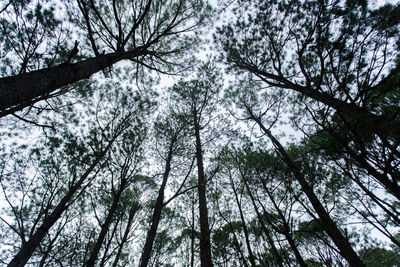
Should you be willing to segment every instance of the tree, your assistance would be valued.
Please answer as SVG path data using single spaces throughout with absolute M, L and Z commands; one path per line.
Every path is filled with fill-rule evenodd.
M 400 260 L 399 255 L 394 252 L 394 251 L 383 248 L 377 247 L 369 247 L 371 248 L 366 248 L 361 250 L 360 254 L 363 259 L 366 263 L 367 266 L 375 266 L 379 265 L 388 266 L 395 266 L 400 264 Z
M 246 188 L 260 223 L 271 244 L 272 250 L 278 264 L 283 261 L 277 251 L 273 244 L 271 233 L 265 224 L 267 224 L 277 233 L 283 234 L 290 246 L 300 266 L 306 266 L 304 259 L 301 254 L 292 233 L 294 231 L 293 227 L 292 210 L 295 204 L 294 202 L 288 202 L 287 199 L 294 199 L 297 197 L 291 196 L 284 178 L 280 179 L 279 176 L 285 175 L 279 172 L 284 168 L 278 167 L 282 163 L 272 155 L 264 152 L 251 150 L 251 144 L 248 148 L 238 152 L 232 152 L 232 159 Z M 269 199 L 272 203 L 277 214 L 276 219 L 271 219 L 269 215 L 259 199 L 258 198 L 259 205 L 262 207 L 263 215 L 258 209 L 256 198 L 253 193 L 253 190 L 257 193 L 257 187 L 263 188 Z M 281 194 L 278 193 L 283 182 L 283 186 Z M 280 208 L 280 203 L 284 203 L 283 208 Z M 254 189 L 249 186 L 254 183 Z M 277 186 L 274 182 L 278 182 Z M 270 167 L 275 166 L 275 168 Z
M 172 0 L 167 2 L 155 0 L 141 1 L 134 3 L 130 1 L 113 1 L 109 4 L 100 4 L 96 5 L 95 1 L 88 0 L 77 1 L 78 8 L 70 3 L 68 7 L 80 10 L 80 17 L 75 18 L 84 30 L 83 35 L 87 36 L 87 40 L 91 47 L 92 56 L 76 63 L 65 62 L 58 65 L 0 79 L 0 108 L 2 116 L 22 109 L 40 100 L 48 98 L 54 91 L 78 81 L 88 78 L 92 75 L 122 60 L 130 60 L 149 69 L 164 72 L 168 72 L 179 66 L 181 61 L 175 59 L 181 57 L 196 43 L 197 38 L 185 33 L 197 30 L 205 24 L 210 13 L 210 7 L 201 1 L 193 0 Z
M 38 69 L 53 66 L 51 65 L 63 62 L 68 54 L 68 44 L 66 40 L 70 33 L 67 27 L 62 23 L 62 19 L 57 16 L 56 11 L 60 7 L 59 3 L 53 2 L 48 3 L 36 1 L 10 1 L 4 8 L 0 17 L 1 33 L 0 41 L 3 51 L 1 60 L 2 66 L 0 71 L 2 76 L 14 76 Z
M 117 240 L 117 252 L 114 259 L 112 266 L 117 267 L 122 258 L 124 249 L 128 243 L 130 235 L 132 230 L 132 226 L 136 218 L 135 217 L 140 209 L 141 209 L 141 205 L 140 201 L 141 193 L 140 195 L 137 185 L 134 190 L 127 190 L 125 195 L 123 196 L 123 200 L 125 200 L 125 203 L 130 203 L 127 206 L 127 215 L 125 228 L 121 228 L 121 237 L 120 241 Z M 104 264 L 103 262 L 102 260 L 102 264 Z
M 46 213 L 39 213 L 36 223 L 35 221 L 36 226 L 31 229 L 29 240 L 23 240 L 19 251 L 10 262 L 8 266 L 20 266 L 26 263 L 40 244 L 43 239 L 55 223 L 59 220 L 62 215 L 76 200 L 82 194 L 95 178 L 104 160 L 108 160 L 108 155 L 112 149 L 115 142 L 122 141 L 129 136 L 142 121 L 136 116 L 140 113 L 142 117 L 151 110 L 154 103 L 144 96 L 143 98 L 128 91 L 123 93 L 117 90 L 121 88 L 116 84 L 110 83 L 98 91 L 99 106 L 97 105 L 94 110 L 86 112 L 89 122 L 87 135 L 82 142 L 77 137 L 81 133 L 77 132 L 71 133 L 67 131 L 63 132 L 60 137 L 56 132 L 54 136 L 50 136 L 51 143 L 49 154 L 50 162 L 58 162 L 51 157 L 58 155 L 54 152 L 61 148 L 61 154 L 66 153 L 70 158 L 66 161 L 67 170 L 65 173 L 61 172 L 57 175 L 64 175 L 67 177 L 62 179 L 67 181 L 58 195 L 58 203 L 49 203 L 45 209 Z M 40 159 L 44 156 L 40 148 L 37 148 L 33 151 L 38 154 Z M 91 105 L 86 105 L 87 110 L 93 109 Z M 85 125 L 85 120 L 79 123 Z M 110 90 L 112 85 L 113 90 Z M 121 102 L 114 102 L 117 100 Z
M 197 60 L 208 56 L 195 54 L 196 50 L 211 49 L 201 28 L 217 18 L 210 7 L 203 0 L 114 0 L 110 1 L 76 0 L 63 2 L 52 0 L 16 0 L 0 3 L 0 83 L 51 72 L 81 68 L 74 77 L 87 73 L 87 78 L 100 70 L 103 75 L 70 83 L 66 78 L 65 85 L 35 96 L 0 110 L 1 121 L 0 148 L 0 264 L 14 266 L 171 266 L 176 265 L 193 266 L 366 266 L 380 264 L 395 265 L 399 254 L 400 207 L 399 120 L 400 111 L 398 39 L 400 6 L 385 5 L 376 7 L 366 1 L 328 0 L 314 1 L 290 0 L 223 1 L 219 14 L 232 12 L 219 29 L 212 28 L 220 57 L 220 62 Z M 53 79 L 62 80 L 64 73 L 55 73 Z M 222 67 L 227 67 L 227 79 L 223 79 Z M 169 74 L 183 74 L 177 78 Z
M 264 121 L 271 118 L 265 114 L 270 110 L 281 100 L 272 95 L 268 106 L 262 108 L 262 111 L 259 110 L 260 101 L 250 86 L 239 91 L 232 88 L 232 91 L 228 92 L 227 96 L 233 103 L 237 103 L 238 108 L 241 108 L 244 115 L 244 119 L 254 122 L 261 130 L 261 132 L 269 138 L 277 154 L 292 173 L 294 178 L 299 184 L 302 191 L 307 197 L 318 216 L 322 226 L 340 251 L 341 255 L 353 266 L 365 266 L 347 239 L 343 235 L 338 227 L 318 198 L 313 189 L 307 180 L 305 175 L 297 162 L 295 162 L 284 147 L 272 133 L 270 129 L 265 126 Z M 279 112 L 278 110 L 278 114 L 273 116 L 274 121 L 270 123 L 276 122 Z
M 251 72 L 268 86 L 294 91 L 300 94 L 299 98 L 315 100 L 323 104 L 324 108 L 331 108 L 344 115 L 362 123 L 377 133 L 386 133 L 398 138 L 400 126 L 398 117 L 387 114 L 382 110 L 372 108 L 371 103 L 377 95 L 373 92 L 391 80 L 399 81 L 399 68 L 393 66 L 397 55 L 398 18 L 387 24 L 386 16 L 396 18 L 396 6 L 387 5 L 376 10 L 370 9 L 367 1 L 356 2 L 342 1 L 283 1 L 278 2 L 261 0 L 259 1 L 247 1 L 240 7 L 236 9 L 236 21 L 221 27 L 215 37 L 217 44 L 222 52 L 222 57 L 232 70 Z M 396 86 L 388 88 L 382 94 L 389 94 Z
M 167 117 L 160 116 L 157 123 L 155 123 L 155 128 L 157 143 L 159 142 L 161 146 L 165 146 L 164 151 L 159 151 L 159 153 L 167 153 L 161 156 L 165 164 L 162 180 L 155 203 L 150 227 L 147 233 L 145 244 L 141 255 L 140 264 L 141 267 L 146 267 L 150 259 L 151 253 L 156 236 L 158 227 L 161 217 L 164 204 L 164 194 L 168 179 L 171 172 L 171 168 L 173 168 L 174 158 L 180 155 L 184 149 L 185 144 L 184 140 L 187 133 L 187 126 L 184 119 L 180 114 L 176 114 L 172 111 L 170 111 L 170 115 Z
M 249 255 L 249 260 L 251 264 L 251 266 L 255 267 L 256 265 L 256 263 L 252 248 L 250 242 L 249 236 L 248 227 L 245 220 L 243 211 L 241 205 L 242 199 L 240 198 L 239 200 L 237 189 L 235 189 L 235 186 L 232 177 L 228 177 L 230 178 L 230 184 L 235 197 L 235 201 L 237 205 L 239 212 L 243 230 L 245 238 L 247 248 Z
M 189 118 L 189 124 L 195 139 L 195 146 L 197 166 L 200 221 L 200 252 L 201 266 L 212 266 L 210 236 L 210 232 L 208 220 L 208 212 L 206 196 L 206 181 L 203 159 L 203 145 L 201 139 L 201 132 L 206 125 L 212 120 L 212 115 L 211 111 L 219 89 L 222 85 L 222 78 L 218 75 L 218 71 L 211 63 L 207 63 L 200 66 L 196 78 L 192 80 L 179 82 L 171 88 L 172 95 L 176 102 L 180 103 L 187 114 Z
M 81 187 L 84 182 L 88 179 L 89 175 L 93 172 L 95 168 L 103 158 L 110 148 L 118 134 L 112 141 L 108 143 L 104 150 L 99 153 L 86 171 L 82 174 L 80 178 L 74 177 L 78 179 L 72 184 L 67 193 L 60 201 L 51 213 L 46 217 L 42 223 L 32 235 L 28 241 L 24 242 L 20 250 L 17 254 L 7 266 L 19 266 L 24 265 L 29 259 L 42 240 L 49 230 L 57 221 L 69 206 L 69 202 L 73 200 L 74 196 L 78 191 Z
M 100 184 L 111 185 L 110 191 L 111 193 L 110 199 L 106 199 L 106 217 L 100 220 L 95 210 L 96 217 L 101 228 L 101 230 L 90 253 L 89 259 L 84 264 L 84 266 L 94 266 L 98 257 L 106 236 L 111 227 L 112 221 L 120 217 L 117 213 L 122 201 L 122 196 L 132 183 L 136 182 L 141 179 L 146 180 L 146 177 L 139 176 L 138 173 L 143 160 L 143 143 L 146 138 L 146 129 L 145 125 L 139 123 L 135 128 L 134 131 L 129 132 L 125 132 L 123 143 L 114 154 L 117 154 L 107 162 L 107 167 L 110 172 L 106 174 L 106 182 L 100 182 Z M 107 195 L 107 190 L 103 191 L 104 187 L 100 191 L 100 199 Z M 107 202 L 111 202 L 111 205 L 107 205 Z
M 246 211 L 244 192 L 244 188 L 240 182 L 237 186 L 233 174 L 234 172 L 228 162 L 229 160 L 225 157 L 220 157 L 221 165 L 221 169 L 218 174 L 218 181 L 219 185 L 217 190 L 219 191 L 216 195 L 217 206 L 219 215 L 226 224 L 221 226 L 221 230 L 216 232 L 214 235 L 215 240 L 213 240 L 216 244 L 218 254 L 223 253 L 220 257 L 226 258 L 225 265 L 241 262 L 245 266 L 257 266 L 255 252 L 252 246 L 251 229 L 251 225 L 248 221 L 252 219 Z M 231 257 L 236 254 L 236 259 Z M 230 247 L 234 252 L 229 251 Z M 244 244 L 240 243 L 244 239 Z M 229 253 L 234 255 L 230 256 L 229 257 Z

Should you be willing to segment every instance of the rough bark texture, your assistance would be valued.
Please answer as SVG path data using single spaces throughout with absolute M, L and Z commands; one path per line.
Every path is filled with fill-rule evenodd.
M 69 202 L 84 182 L 100 161 L 107 152 L 110 149 L 115 138 L 107 145 L 107 146 L 80 178 L 75 185 L 71 187 L 67 194 L 63 197 L 59 203 L 50 215 L 44 220 L 42 224 L 27 242 L 23 244 L 20 250 L 9 263 L 7 267 L 21 267 L 25 265 L 41 242 L 49 230 L 57 221 L 68 207 L 69 206 Z
M 200 136 L 200 126 L 198 123 L 197 116 L 195 113 L 194 118 L 194 126 L 196 142 L 196 155 L 198 174 L 198 188 L 199 202 L 200 224 L 200 255 L 201 267 L 209 267 L 213 266 L 211 255 L 211 251 L 210 234 L 208 220 L 208 213 L 206 195 L 206 183 L 204 171 L 202 152 L 202 148 Z
M 11 77 L 0 78 L 0 117 L 9 114 L 5 111 L 9 109 L 18 110 L 28 106 L 38 98 L 45 98 L 55 90 L 78 81 L 89 78 L 92 75 L 106 68 L 123 59 L 134 58 L 146 54 L 146 48 L 139 48 L 133 51 L 112 53 L 104 55 L 100 55 L 74 64 L 65 63 L 57 66 L 39 70 Z
M 282 159 L 290 169 L 296 179 L 299 183 L 303 191 L 311 203 L 314 209 L 317 213 L 319 217 L 322 226 L 326 232 L 328 234 L 339 250 L 342 256 L 348 261 L 351 266 L 366 266 L 361 260 L 351 246 L 348 241 L 343 235 L 340 231 L 335 223 L 331 218 L 317 197 L 308 183 L 305 179 L 296 165 L 292 160 L 278 140 L 274 137 L 268 129 L 266 129 L 259 119 L 253 117 L 264 133 L 269 137 L 278 153 L 279 153 Z
M 171 168 L 171 164 L 173 151 L 173 142 L 169 148 L 169 149 L 164 172 L 163 174 L 163 178 L 161 186 L 159 190 L 154 209 L 150 228 L 147 233 L 146 239 L 140 262 L 140 267 L 146 267 L 150 259 L 151 253 L 156 235 L 161 216 L 163 206 L 164 192 Z

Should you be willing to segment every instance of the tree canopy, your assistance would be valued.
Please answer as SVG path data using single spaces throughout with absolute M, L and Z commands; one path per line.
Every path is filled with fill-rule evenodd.
M 295 0 L 216 1 L 196 0 L 111 0 L 105 1 L 83 0 L 9 0 L 0 4 L 0 45 L 0 264 L 7 266 L 252 266 L 398 266 L 400 262 L 400 20 L 400 5 L 368 1 L 325 0 L 317 1 Z

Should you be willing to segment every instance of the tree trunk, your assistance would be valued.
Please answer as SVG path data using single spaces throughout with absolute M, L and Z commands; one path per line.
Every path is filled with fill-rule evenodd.
M 233 237 L 233 243 L 236 248 L 236 253 L 239 261 L 241 259 L 243 263 L 244 267 L 248 267 L 247 261 L 242 250 L 241 244 L 240 244 L 236 235 L 234 225 L 233 227 L 232 222 L 225 219 L 225 221 L 229 224 Z M 226 266 L 229 261 L 228 257 L 226 260 Z
M 138 205 L 137 207 L 136 203 L 133 203 L 130 209 L 127 224 L 124 233 L 123 237 L 120 244 L 119 245 L 118 250 L 113 263 L 112 267 L 116 267 L 118 266 L 118 262 L 124 246 L 128 239 L 129 232 L 133 222 L 133 219 L 138 209 Z
M 249 259 L 252 266 L 252 267 L 256 267 L 257 266 L 255 261 L 252 249 L 250 243 L 247 226 L 246 225 L 243 213 L 240 202 L 238 197 L 237 192 L 233 183 L 233 180 L 231 176 L 230 175 L 230 180 L 231 186 L 233 190 L 235 196 L 235 200 L 239 210 L 241 220 L 243 225 L 243 229 L 245 237 L 246 244 L 249 255 Z
M 109 143 L 107 146 L 94 161 L 86 171 L 81 177 L 79 181 L 75 184 L 61 200 L 50 215 L 44 220 L 42 224 L 31 237 L 28 242 L 24 243 L 19 251 L 10 262 L 7 267 L 21 267 L 25 265 L 49 230 L 57 221 L 70 204 L 68 203 L 84 182 L 110 148 L 111 148 L 112 144 L 116 138 L 116 135 Z
M 361 260 L 351 246 L 348 241 L 343 235 L 338 228 L 314 193 L 312 189 L 301 173 L 297 166 L 291 159 L 281 144 L 261 122 L 261 121 L 252 115 L 251 116 L 253 120 L 257 122 L 257 123 L 265 134 L 269 137 L 273 144 L 277 152 L 278 152 L 282 159 L 290 169 L 296 179 L 299 183 L 303 191 L 311 203 L 314 209 L 317 213 L 319 217 L 322 226 L 327 233 L 335 244 L 339 250 L 342 256 L 348 261 L 351 266 L 366 266 Z
M 264 183 L 262 183 L 265 191 L 266 191 L 273 204 L 273 205 L 281 219 L 283 224 L 283 233 L 287 240 L 290 246 L 294 253 L 296 258 L 299 263 L 300 266 L 305 267 L 307 266 L 297 247 L 294 240 L 293 241 L 292 235 L 290 232 L 290 227 L 284 215 L 279 208 L 278 205 L 273 197 L 273 196 Z
M 119 203 L 120 199 L 121 196 L 126 187 L 125 188 L 127 181 L 125 177 L 121 182 L 120 186 L 116 194 L 114 195 L 112 204 L 110 208 L 105 221 L 102 225 L 101 227 L 101 231 L 97 239 L 93 249 L 91 252 L 89 259 L 82 265 L 85 267 L 91 267 L 95 266 L 96 261 L 102 245 L 104 241 L 106 235 L 108 231 Z
M 339 112 L 359 121 L 376 132 L 381 133 L 386 133 L 396 137 L 400 137 L 400 121 L 396 120 L 391 120 L 381 116 L 372 113 L 354 104 L 340 100 L 326 93 L 311 89 L 311 88 L 293 83 L 286 79 L 286 78 L 269 73 L 250 66 L 241 66 L 244 68 L 258 76 L 268 83 L 267 79 L 271 79 L 280 83 L 279 87 L 285 89 L 290 89 L 324 104 L 334 109 Z
M 289 156 L 278 141 L 270 134 L 268 135 L 275 145 L 279 148 L 279 152 L 286 163 L 293 173 L 296 179 L 299 183 L 303 191 L 307 196 L 318 215 L 325 230 L 331 238 L 340 251 L 343 257 L 348 261 L 351 266 L 365 266 L 365 265 L 358 256 L 349 243 L 347 239 L 345 239 L 335 223 L 330 217 L 323 206 L 314 193 L 312 189 L 295 165 L 291 160 Z
M 270 244 L 272 250 L 272 254 L 274 255 L 276 262 L 278 266 L 283 267 L 283 260 L 277 249 L 271 236 L 271 234 L 267 227 L 265 226 L 263 218 L 258 210 L 254 197 L 250 189 L 244 176 L 240 170 L 240 172 L 241 176 L 249 195 L 251 201 L 262 229 L 263 229 L 264 234 L 265 234 L 269 244 Z
M 105 55 L 101 55 L 73 64 L 65 63 L 57 66 L 39 70 L 15 76 L 0 78 L 0 118 L 15 111 L 20 110 L 30 105 L 40 99 L 46 99 L 55 90 L 78 81 L 89 78 L 92 75 L 108 67 L 121 60 L 145 55 L 147 52 L 145 48 L 141 47 L 132 51 L 111 53 Z M 8 112 L 11 108 L 12 112 Z
M 224 221 L 230 226 L 231 232 L 233 236 L 233 243 L 237 251 L 236 252 L 239 260 L 241 259 L 243 263 L 244 267 L 248 267 L 248 265 L 245 257 L 242 251 L 241 245 L 240 244 L 237 238 L 235 231 L 235 227 L 233 226 L 231 221 L 224 217 L 223 213 L 218 208 L 219 212 L 219 214 Z M 228 258 L 226 262 L 230 261 L 228 260 Z M 218 204 L 217 204 L 218 206 L 220 205 Z
M 172 142 L 169 148 L 168 155 L 166 161 L 165 169 L 161 186 L 159 190 L 154 209 L 150 228 L 147 233 L 146 239 L 139 266 L 142 267 L 146 267 L 150 259 L 152 249 L 153 245 L 156 235 L 161 216 L 163 206 L 164 192 L 169 175 L 171 168 L 171 163 L 172 159 L 173 149 L 174 142 Z
M 122 220 L 122 218 L 120 217 L 118 217 L 113 226 L 112 232 L 111 233 L 108 237 L 108 239 L 106 243 L 105 242 L 105 247 L 102 254 L 103 254 L 99 263 L 99 266 L 105 266 L 107 261 L 109 260 L 112 255 L 115 253 L 111 253 L 111 255 L 108 255 L 109 250 L 112 245 L 112 242 L 117 231 L 119 226 L 119 224 Z M 114 248 L 113 251 L 114 252 Z
M 192 215 L 191 222 L 191 248 L 190 263 L 190 267 L 194 267 L 194 257 L 195 249 L 194 251 L 195 233 L 195 214 L 194 201 L 192 201 L 191 211 Z M 193 197 L 194 199 L 194 194 Z
M 194 125 L 196 144 L 196 155 L 198 174 L 198 188 L 199 202 L 200 224 L 200 255 L 201 267 L 212 267 L 213 265 L 211 255 L 210 230 L 209 232 L 208 215 L 206 195 L 206 183 L 204 171 L 202 152 L 202 148 L 200 136 L 200 126 L 197 118 L 197 114 L 194 114 Z

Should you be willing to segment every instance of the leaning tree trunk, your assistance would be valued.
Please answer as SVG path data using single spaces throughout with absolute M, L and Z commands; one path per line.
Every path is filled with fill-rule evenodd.
M 85 267 L 91 267 L 95 266 L 96 261 L 102 245 L 109 229 L 115 213 L 116 213 L 119 202 L 122 194 L 126 187 L 127 182 L 126 177 L 121 181 L 121 183 L 118 190 L 115 195 L 114 195 L 112 204 L 108 212 L 105 222 L 102 224 L 100 233 L 97 239 L 93 249 L 91 252 L 89 259 L 82 265 Z
M 145 47 L 140 47 L 134 50 L 126 52 L 119 52 L 101 55 L 73 64 L 64 63 L 57 66 L 39 70 L 15 76 L 0 78 L 0 118 L 11 113 L 22 109 L 34 103 L 39 100 L 48 98 L 51 93 L 62 87 L 87 78 L 96 73 L 108 67 L 121 60 L 145 55 L 147 51 Z
M 101 160 L 111 147 L 116 137 L 116 135 L 109 143 L 107 146 L 94 161 L 77 182 L 74 186 L 72 186 L 68 192 L 61 200 L 50 215 L 45 219 L 41 225 L 28 241 L 29 242 L 24 243 L 19 251 L 10 262 L 7 267 L 21 267 L 25 265 L 50 229 L 57 221 L 61 216 L 65 210 L 69 207 L 70 203 L 69 202 L 84 182 Z
M 293 90 L 299 93 L 324 104 L 334 109 L 339 112 L 359 121 L 376 132 L 379 133 L 386 133 L 396 137 L 400 137 L 400 121 L 396 120 L 391 120 L 382 116 L 376 115 L 363 108 L 360 107 L 355 104 L 346 102 L 336 98 L 326 93 L 315 90 L 309 87 L 293 83 L 283 77 L 266 72 L 250 66 L 244 66 L 243 68 L 255 74 L 267 82 L 267 78 L 281 83 L 280 88 L 285 89 Z
M 255 199 L 245 178 L 241 171 L 240 170 L 240 174 L 250 198 L 251 201 L 262 229 L 266 236 L 269 244 L 270 244 L 272 252 L 278 266 L 283 267 L 283 260 L 276 247 L 273 240 L 270 232 L 266 226 L 265 225 L 264 220 L 262 216 L 259 211 L 255 201 Z M 300 266 L 304 267 L 304 265 L 300 264 Z
M 262 130 L 269 138 L 272 142 L 276 150 L 289 168 L 300 185 L 302 190 L 306 195 L 319 217 L 322 226 L 326 232 L 328 234 L 339 250 L 341 255 L 348 261 L 350 265 L 358 267 L 362 266 L 366 266 L 359 257 L 353 249 L 347 240 L 340 231 L 336 224 L 332 219 L 319 200 L 297 166 L 292 160 L 284 148 L 280 143 L 262 123 L 262 122 L 251 113 L 251 118 L 259 125 Z
M 305 267 L 307 266 L 296 245 L 291 233 L 289 224 L 281 210 L 279 208 L 272 194 L 268 189 L 266 185 L 262 182 L 264 189 L 268 195 L 274 207 L 282 221 L 283 227 L 283 233 L 287 240 L 290 246 L 293 251 L 298 262 L 300 266 Z
M 173 151 L 173 147 L 174 143 L 172 142 L 169 148 L 168 155 L 166 161 L 165 169 L 161 186 L 159 190 L 158 195 L 154 209 L 150 228 L 147 233 L 146 239 L 140 262 L 140 267 L 146 267 L 150 259 L 151 253 L 156 235 L 161 216 L 163 206 L 164 192 L 171 168 L 171 164 Z
M 124 234 L 120 243 L 118 247 L 118 250 L 115 256 L 114 263 L 113 261 L 112 267 L 117 267 L 120 257 L 121 254 L 125 244 L 126 244 L 128 240 L 128 236 L 131 230 L 130 228 L 131 228 L 133 221 L 135 215 L 139 208 L 139 207 L 137 203 L 132 203 L 129 213 L 127 224 L 125 228 Z
M 255 261 L 255 259 L 251 246 L 249 237 L 248 230 L 245 220 L 242 208 L 238 196 L 235 186 L 234 186 L 232 177 L 230 175 L 230 182 L 234 193 L 235 199 L 239 212 L 242 223 L 242 226 L 245 237 L 245 240 L 247 248 L 249 255 L 249 259 L 252 267 L 256 267 L 257 265 Z
M 243 264 L 244 267 L 248 267 L 248 265 L 245 257 L 243 253 L 241 244 L 239 242 L 235 232 L 235 228 L 232 223 L 233 222 L 224 217 L 223 213 L 218 208 L 219 212 L 219 214 L 221 217 L 230 227 L 231 232 L 233 236 L 233 245 L 235 246 L 236 250 L 237 251 L 235 251 L 239 260 L 242 260 Z M 229 262 L 229 260 L 228 258 L 226 262 Z M 225 264 L 226 265 L 228 263 L 225 263 Z M 219 207 L 218 203 L 217 204 Z

